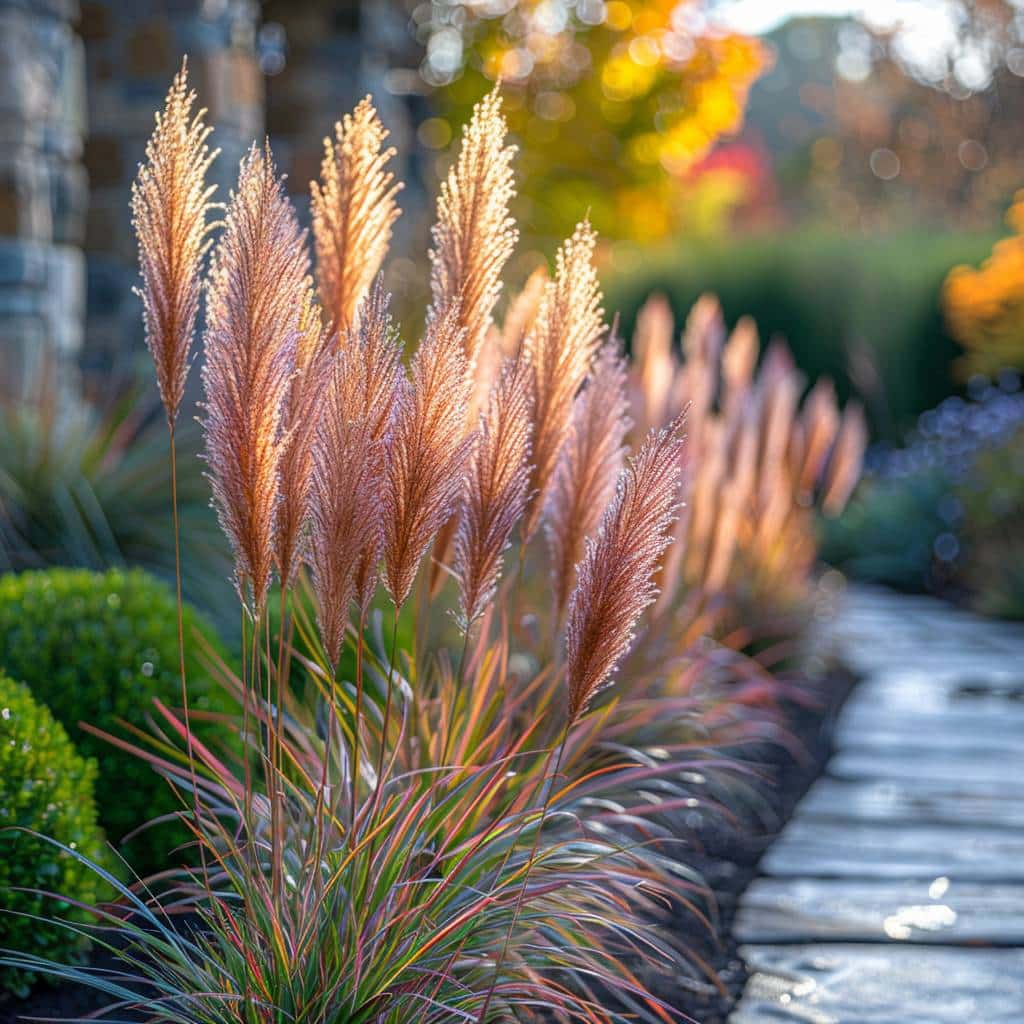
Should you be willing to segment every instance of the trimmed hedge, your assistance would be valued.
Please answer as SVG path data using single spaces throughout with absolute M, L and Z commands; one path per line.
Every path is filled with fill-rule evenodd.
M 181 809 L 181 802 L 166 782 L 142 760 L 79 728 L 83 721 L 116 735 L 126 736 L 119 719 L 147 731 L 154 696 L 174 707 L 181 706 L 175 596 L 165 584 L 139 570 L 95 573 L 84 570 L 54 569 L 0 577 L 0 668 L 27 683 L 37 699 L 45 701 L 85 754 L 95 758 L 99 767 L 97 798 L 101 822 L 114 844 L 148 820 Z M 185 607 L 186 666 L 191 709 L 235 711 L 233 702 L 205 673 L 190 635 L 197 629 L 219 649 L 211 630 L 191 608 Z M 137 871 L 144 872 L 165 867 L 168 853 L 185 835 L 184 828 L 159 826 L 140 832 L 121 851 Z M 197 736 L 208 734 L 210 726 L 193 722 Z
M 801 231 L 676 246 L 635 256 L 617 251 L 614 268 L 605 272 L 606 308 L 621 314 L 625 337 L 630 337 L 638 308 L 652 291 L 668 296 L 677 319 L 684 317 L 699 295 L 708 291 L 719 297 L 729 327 L 742 315 L 753 316 L 764 340 L 778 334 L 785 338 L 799 364 L 812 380 L 824 374 L 833 378 L 843 401 L 853 392 L 863 393 L 875 433 L 897 438 L 918 413 L 934 406 L 954 388 L 950 365 L 960 351 L 945 327 L 941 305 L 941 288 L 948 270 L 959 262 L 975 263 L 990 251 L 993 235 L 895 235 L 852 238 L 823 232 Z
M 58 914 L 67 921 L 84 921 L 84 913 L 71 908 L 68 903 L 41 895 L 46 892 L 93 905 L 100 897 L 99 876 L 69 853 L 40 837 L 45 835 L 95 862 L 105 858 L 103 835 L 97 823 L 93 787 L 97 771 L 96 762 L 78 755 L 64 728 L 44 705 L 37 703 L 27 687 L 0 673 L 0 911 L 0 947 L 29 952 L 66 962 L 78 960 L 86 950 L 83 938 L 59 923 L 44 920 Z M 37 978 L 29 973 L 0 965 L 0 991 L 23 997 Z

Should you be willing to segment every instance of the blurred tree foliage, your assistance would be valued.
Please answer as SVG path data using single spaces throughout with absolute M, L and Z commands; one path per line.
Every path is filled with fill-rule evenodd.
M 1006 220 L 1014 234 L 995 243 L 990 257 L 977 269 L 965 265 L 955 266 L 947 278 L 943 295 L 947 317 L 952 333 L 968 352 L 959 363 L 966 373 L 993 374 L 1006 367 L 1024 368 L 1024 190 L 1020 190 Z
M 429 147 L 444 149 L 468 117 L 472 105 L 500 79 L 510 126 L 521 148 L 517 163 L 521 197 L 516 211 L 525 234 L 542 241 L 565 236 L 586 210 L 604 238 L 648 241 L 688 228 L 687 175 L 720 137 L 740 127 L 749 86 L 763 68 L 764 52 L 754 39 L 713 28 L 697 0 L 482 0 L 458 3 L 436 2 L 417 6 L 414 16 L 427 52 L 421 71 L 428 84 L 435 87 L 439 116 L 422 124 L 419 138 Z
M 1017 140 L 1024 112 L 1024 12 L 1020 0 L 942 0 L 938 2 L 900 5 L 901 11 L 874 11 L 871 19 L 817 17 L 793 19 L 773 31 L 765 41 L 777 57 L 749 105 L 747 126 L 769 143 L 775 158 L 784 210 L 790 216 L 819 217 L 845 230 L 873 231 L 912 227 L 925 221 L 955 229 L 987 228 L 1005 209 L 1008 199 L 1024 178 L 1024 154 Z

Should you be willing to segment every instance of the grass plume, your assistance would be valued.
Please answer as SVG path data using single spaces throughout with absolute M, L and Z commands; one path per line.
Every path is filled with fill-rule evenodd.
M 368 385 L 367 367 L 360 350 L 353 346 L 336 357 L 313 452 L 311 553 L 310 558 L 322 641 L 332 666 L 338 663 L 352 599 L 356 596 L 356 573 L 363 553 L 373 546 L 379 518 L 382 442 L 374 437 L 373 426 L 364 404 Z
M 205 108 L 193 114 L 196 94 L 188 89 L 187 66 L 184 61 L 169 90 L 163 111 L 156 115 L 156 127 L 146 147 L 145 159 L 131 188 L 132 221 L 137 236 L 142 285 L 137 291 L 142 301 L 146 341 L 155 364 L 158 387 L 169 425 L 173 428 L 183 398 L 200 299 L 202 265 L 210 244 L 212 197 L 216 186 L 206 186 L 206 174 L 217 153 L 209 150 L 206 142 L 212 130 L 204 124 Z
M 286 421 L 288 400 L 295 368 L 308 262 L 297 220 L 276 173 L 269 147 L 262 150 L 254 146 L 242 161 L 238 185 L 227 210 L 225 230 L 214 253 L 208 295 L 203 376 L 205 396 L 203 421 L 209 476 L 220 520 L 236 556 L 236 585 L 243 600 L 250 598 L 255 613 L 263 609 L 274 565 L 282 461 L 287 449 Z
M 584 220 L 557 253 L 555 278 L 547 283 L 532 327 L 523 344 L 533 372 L 534 406 L 534 463 L 531 481 L 532 496 L 523 525 L 523 536 L 526 541 L 536 532 L 548 499 L 561 449 L 569 433 L 575 396 L 586 378 L 604 331 L 600 289 L 593 260 L 597 236 L 588 222 Z
M 531 421 L 528 367 L 523 359 L 507 361 L 493 389 L 485 412 L 481 415 L 468 472 L 462 510 L 454 541 L 455 571 L 459 581 L 462 618 L 466 630 L 481 616 L 493 597 L 502 565 L 502 559 L 514 528 L 524 511 L 528 496 Z
M 320 181 L 311 183 L 311 206 L 319 291 L 322 305 L 338 331 L 351 325 L 361 301 L 379 271 L 390 244 L 393 225 L 400 213 L 396 198 L 400 189 L 387 165 L 395 154 L 394 148 L 383 148 L 389 134 L 381 122 L 371 99 L 368 95 L 335 126 L 334 139 L 325 139 Z
M 519 236 L 509 212 L 509 204 L 515 193 L 512 166 L 516 148 L 505 144 L 507 128 L 502 112 L 500 90 L 496 87 L 475 106 L 472 117 L 464 129 L 459 156 L 441 185 L 437 205 L 437 220 L 432 230 L 433 246 L 430 252 L 432 304 L 428 316 L 439 315 L 454 303 L 458 303 L 466 353 L 471 369 L 475 364 L 492 322 L 492 312 L 502 290 L 502 273 Z
M 631 458 L 619 478 L 615 497 L 604 513 L 597 536 L 587 541 L 585 555 L 579 566 L 577 583 L 570 599 L 566 632 L 566 651 L 569 720 L 574 722 L 609 679 L 632 643 L 640 615 L 658 596 L 654 580 L 661 558 L 671 539 L 671 527 L 679 510 L 679 451 L 682 443 L 677 422 L 660 431 L 652 431 L 636 456 Z
M 624 440 L 630 424 L 626 391 L 626 367 L 619 350 L 619 343 L 613 339 L 604 345 L 586 385 L 575 400 L 570 433 L 563 447 L 550 498 L 545 527 L 551 558 L 551 570 L 555 601 L 554 624 L 561 623 L 569 596 L 575 584 L 576 567 L 584 554 L 586 538 L 595 533 L 604 511 L 614 494 L 625 453 Z
M 411 379 L 398 399 L 384 497 L 385 527 L 384 554 L 384 583 L 393 602 L 400 608 L 408 598 L 422 557 L 439 530 L 455 511 L 473 438 L 465 435 L 465 423 L 472 387 L 457 303 L 428 321 L 425 336 L 411 362 Z

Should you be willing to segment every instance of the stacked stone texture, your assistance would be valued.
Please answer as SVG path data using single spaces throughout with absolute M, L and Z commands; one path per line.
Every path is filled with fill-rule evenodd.
M 81 343 L 84 308 L 84 271 L 81 248 L 87 200 L 87 184 L 81 162 L 84 127 L 84 64 L 82 46 L 72 27 L 78 9 L 75 0 L 0 0 L 0 359 L 4 360 L 0 383 L 5 393 L 18 395 L 48 379 L 64 389 L 75 376 L 74 367 Z
M 88 262 L 88 308 L 84 362 L 88 370 L 128 374 L 143 354 L 140 304 L 130 289 L 137 283 L 136 249 L 130 222 L 129 191 L 153 126 L 153 118 L 184 55 L 188 54 L 191 81 L 216 130 L 210 142 L 222 151 L 211 174 L 219 189 L 216 198 L 224 202 L 246 148 L 263 133 L 263 81 L 256 50 L 258 3 L 246 0 L 82 0 L 79 26 L 87 61 L 89 128 L 84 157 L 90 188 L 85 244 Z
M 406 20 L 397 6 L 373 0 L 336 4 L 322 0 L 265 0 L 262 6 L 255 0 L 0 0 L 0 352 L 5 390 L 17 390 L 53 363 L 62 368 L 62 379 L 74 381 L 78 366 L 102 386 L 133 377 L 146 367 L 140 304 L 131 288 L 138 283 L 136 245 L 130 222 L 129 193 L 158 109 L 184 54 L 189 56 L 190 80 L 215 129 L 211 143 L 222 151 L 211 172 L 224 202 L 246 149 L 267 130 L 303 219 L 308 216 L 308 182 L 318 175 L 324 140 L 336 120 L 371 91 L 400 155 L 391 168 L 407 184 L 394 252 L 404 252 L 427 208 L 418 184 L 411 124 L 416 120 L 415 71 L 410 53 Z

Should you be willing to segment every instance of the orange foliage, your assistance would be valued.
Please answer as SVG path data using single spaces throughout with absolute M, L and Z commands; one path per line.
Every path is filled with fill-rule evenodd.
M 965 372 L 993 374 L 1003 367 L 1024 367 L 1024 190 L 1020 190 L 1005 219 L 1015 234 L 996 243 L 990 256 L 978 269 L 958 265 L 948 275 L 944 290 L 944 303 L 947 318 L 954 336 L 968 350 L 962 362 Z
M 510 130 L 523 145 L 518 170 L 521 183 L 520 222 L 534 235 L 563 236 L 583 209 L 590 208 L 593 223 L 604 238 L 648 241 L 670 235 L 686 223 L 686 175 L 720 137 L 741 127 L 748 89 L 764 66 L 765 52 L 754 39 L 709 27 L 696 0 L 614 0 L 605 4 L 598 23 L 584 22 L 586 4 L 552 22 L 550 3 L 522 0 L 502 19 L 468 11 L 463 33 L 468 56 L 464 71 L 440 89 L 442 108 L 449 121 L 464 122 L 473 103 L 500 78 Z

